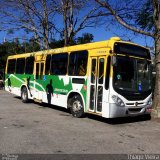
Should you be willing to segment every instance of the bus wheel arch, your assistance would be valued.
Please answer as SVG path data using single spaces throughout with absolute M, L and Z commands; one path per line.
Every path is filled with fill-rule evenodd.
M 29 101 L 28 96 L 28 91 L 26 86 L 22 86 L 21 89 L 21 98 L 23 103 L 27 103 Z
M 82 97 L 79 93 L 73 92 L 69 94 L 68 99 L 68 103 L 67 101 L 68 107 L 70 110 L 73 117 L 79 118 L 84 116 L 84 104 L 82 98 Z

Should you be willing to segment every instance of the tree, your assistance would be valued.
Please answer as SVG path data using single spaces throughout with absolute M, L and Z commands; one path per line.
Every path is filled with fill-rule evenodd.
M 64 39 L 64 46 L 72 45 L 73 40 L 79 32 L 85 28 L 90 27 L 94 27 L 102 22 L 101 17 L 108 14 L 107 12 L 103 12 L 100 6 L 96 7 L 95 3 L 92 3 L 88 0 L 31 0 L 0 0 L 0 22 L 1 24 L 0 31 L 18 31 L 22 32 L 21 29 L 30 35 L 31 32 L 38 45 L 40 45 L 42 49 L 49 49 L 49 44 L 51 39 L 56 39 L 55 34 L 60 34 L 61 39 Z
M 13 42 L 6 42 L 2 44 L 0 44 L 0 71 L 3 72 L 4 72 L 5 67 L 6 63 L 7 57 L 12 54 L 20 53 L 20 48 L 19 41 L 17 40 Z
M 77 38 L 76 41 L 77 44 L 82 44 L 89 43 L 93 41 L 94 37 L 93 35 L 88 33 L 84 33 L 83 35 L 82 33 L 82 36 Z
M 102 12 L 102 9 L 100 10 L 101 7 L 99 5 L 98 7 L 92 2 L 88 0 L 61 0 L 61 3 L 59 3 L 58 8 L 61 10 L 58 10 L 59 14 L 63 17 L 63 28 L 62 37 L 64 37 L 64 45 L 66 46 L 72 44 L 73 40 L 77 34 L 78 33 L 85 28 L 91 27 L 95 27 L 96 25 L 100 24 L 102 19 L 99 18 L 105 15 L 106 17 L 108 14 L 108 12 Z
M 54 17 L 55 11 L 57 8 L 54 0 L 5 0 L 1 0 L 0 5 L 0 20 L 1 26 L 0 30 L 3 31 L 12 29 L 13 30 L 22 30 L 28 32 L 33 33 L 35 41 L 43 48 L 46 49 L 49 47 L 49 33 L 54 31 L 55 27 L 54 22 Z
M 40 50 L 40 46 L 33 40 L 35 39 L 31 39 L 27 42 L 22 42 L 21 44 L 18 38 L 14 39 L 14 40 L 9 42 L 7 41 L 2 44 L 0 44 L 0 71 L 4 73 L 7 57 L 11 55 L 24 53 L 29 52 L 38 51 Z
M 140 27 L 141 29 L 149 31 L 153 31 L 154 29 L 154 21 L 153 17 L 154 13 L 152 2 L 152 0 L 147 0 L 146 4 L 142 7 L 142 11 L 141 9 L 139 13 L 138 11 L 136 22 Z
M 144 2 L 146 2 L 146 1 L 128 1 L 130 0 L 126 1 L 131 3 L 128 3 L 128 7 L 124 6 L 121 6 L 121 13 L 117 11 L 115 7 L 114 9 L 113 3 L 109 3 L 109 0 L 104 1 L 100 0 L 95 0 L 97 3 L 111 13 L 111 14 L 119 24 L 128 29 L 134 32 L 142 34 L 154 38 L 155 42 L 155 55 L 156 75 L 156 80 L 155 85 L 154 96 L 153 109 L 154 107 L 153 115 L 156 117 L 160 117 L 160 0 L 153 0 L 147 1 L 147 3 L 150 3 L 149 7 L 151 7 L 151 12 L 153 9 L 153 13 L 151 17 L 145 21 L 145 24 L 144 21 L 139 20 L 138 22 L 136 17 L 136 19 L 134 19 L 135 15 L 137 18 L 137 14 L 134 12 L 134 8 L 130 5 L 135 2 L 136 3 L 138 2 L 138 7 L 142 8 L 139 10 L 143 10 L 142 6 L 145 5 L 149 5 Z M 153 20 L 153 28 L 155 28 L 151 30 L 148 22 L 152 22 L 150 21 Z M 139 25 L 142 27 L 138 27 L 140 26 L 135 24 L 142 24 L 142 21 L 143 23 L 143 25 Z M 134 25 L 131 24 L 133 21 Z M 123 12 L 125 14 L 120 14 Z M 121 1 L 124 2 L 124 0 Z M 144 3 L 143 5 L 141 3 Z M 147 11 L 149 11 L 148 8 Z M 133 12 L 132 13 L 132 14 L 129 13 Z M 146 14 L 148 13 L 143 13 Z M 147 29 L 146 27 L 147 25 Z
M 70 41 L 70 45 L 75 45 L 80 44 L 89 43 L 93 41 L 94 37 L 93 35 L 88 33 L 84 33 L 84 34 L 81 35 L 83 36 L 80 36 L 76 38 L 76 37 L 71 40 L 73 41 Z M 64 47 L 64 40 L 63 39 L 57 40 L 53 39 L 50 44 L 49 43 L 50 48 L 59 48 Z

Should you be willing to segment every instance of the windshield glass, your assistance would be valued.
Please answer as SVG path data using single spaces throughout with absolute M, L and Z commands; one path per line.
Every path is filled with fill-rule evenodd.
M 113 67 L 113 84 L 115 89 L 123 90 L 133 92 L 143 92 L 151 90 L 151 78 L 150 74 L 149 67 L 150 62 L 148 61 L 142 60 L 124 56 L 117 56 L 117 65 Z

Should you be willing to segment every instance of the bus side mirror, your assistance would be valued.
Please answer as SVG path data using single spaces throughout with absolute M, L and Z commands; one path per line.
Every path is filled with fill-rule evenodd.
M 118 65 L 117 58 L 116 56 L 112 56 L 112 66 L 116 67 Z

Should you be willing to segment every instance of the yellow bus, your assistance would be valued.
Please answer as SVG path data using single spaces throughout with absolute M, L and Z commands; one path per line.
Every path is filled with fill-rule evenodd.
M 20 96 L 23 102 L 27 102 L 31 99 L 38 102 L 42 103 L 42 102 L 62 107 L 69 109 L 74 117 L 81 117 L 86 113 L 95 114 L 107 118 L 108 118 L 143 115 L 146 114 L 150 115 L 152 103 L 151 82 L 151 59 L 149 50 L 146 48 L 130 42 L 123 41 L 118 37 L 113 37 L 108 40 L 104 41 L 55 49 L 9 56 L 7 60 L 5 75 L 5 90 L 18 96 Z

